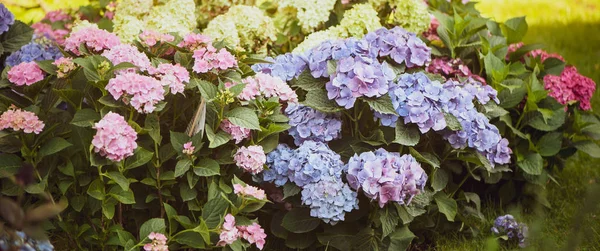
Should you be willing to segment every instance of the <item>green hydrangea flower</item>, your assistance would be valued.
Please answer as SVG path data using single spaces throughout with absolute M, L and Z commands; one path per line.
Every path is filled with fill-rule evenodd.
M 335 26 L 323 31 L 319 31 L 312 33 L 305 38 L 304 41 L 299 44 L 292 52 L 296 54 L 304 53 L 306 51 L 316 46 L 325 41 L 330 40 L 334 40 L 347 37 L 347 33 L 345 33 L 343 29 L 342 30 L 339 26 Z
M 198 22 L 202 27 L 206 26 L 209 22 L 217 16 L 221 15 L 227 12 L 230 7 L 237 5 L 253 5 L 254 0 L 203 0 L 199 2 L 196 12 L 198 18 Z
M 349 36 L 356 37 L 361 37 L 367 33 L 376 30 L 382 26 L 376 10 L 372 6 L 368 4 L 356 4 L 349 10 L 345 12 L 339 26 L 347 32 Z
M 394 26 L 398 26 L 402 27 L 406 30 L 418 34 L 423 32 L 428 29 L 430 22 L 430 18 L 427 5 L 421 0 L 369 0 L 368 3 L 372 5 L 377 10 L 381 10 L 388 4 L 392 11 L 385 21 L 385 22 Z
M 285 13 L 286 16 L 294 16 L 297 20 L 303 32 L 308 33 L 312 32 L 322 24 L 328 20 L 331 12 L 335 4 L 336 0 L 281 0 L 279 3 L 278 12 Z

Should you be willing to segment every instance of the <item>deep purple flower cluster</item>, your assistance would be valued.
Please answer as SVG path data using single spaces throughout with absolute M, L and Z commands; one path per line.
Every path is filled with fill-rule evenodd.
M 389 97 L 391 97 L 393 106 L 396 111 L 403 119 L 405 124 L 410 123 L 417 124 L 422 134 L 432 130 L 439 132 L 447 139 L 454 148 L 470 147 L 487 157 L 493 167 L 496 164 L 506 164 L 510 162 L 511 150 L 508 146 L 508 141 L 501 137 L 498 128 L 491 124 L 488 118 L 476 109 L 474 101 L 485 104 L 492 100 L 498 103 L 497 92 L 489 86 L 482 85 L 471 79 L 467 82 L 462 84 L 454 81 L 448 81 L 443 84 L 437 81 L 432 81 L 422 72 L 411 74 L 402 74 L 395 84 L 390 85 Z M 462 130 L 454 131 L 446 129 L 447 123 L 445 117 L 446 113 L 455 116 L 462 126 Z M 375 117 L 381 119 L 382 125 L 394 127 L 399 116 L 375 113 Z
M 499 235 L 507 235 L 509 240 L 517 240 L 520 247 L 524 248 L 526 245 L 526 241 L 528 234 L 528 228 L 526 224 L 522 223 L 518 223 L 512 215 L 508 214 L 506 215 L 497 217 L 491 230 L 494 234 Z
M 312 216 L 317 217 L 328 223 L 333 224 L 344 219 L 345 212 L 349 212 L 353 209 L 358 208 L 358 203 L 357 194 L 349 188 L 347 184 L 343 183 L 341 177 L 343 170 L 345 167 L 339 155 L 333 151 L 325 144 L 321 142 L 309 141 L 304 141 L 299 148 L 294 150 L 283 144 L 281 144 L 273 151 L 268 154 L 266 163 L 270 169 L 263 171 L 262 176 L 263 181 L 271 182 L 272 180 L 277 186 L 281 186 L 290 181 L 303 189 L 301 198 L 304 205 L 310 206 Z
M 347 179 L 351 187 L 356 190 L 362 189 L 367 197 L 378 201 L 380 207 L 384 207 L 389 202 L 395 202 L 403 205 L 407 205 L 411 202 L 412 198 L 424 190 L 427 179 L 427 175 L 415 158 L 410 155 L 400 155 L 399 153 L 389 152 L 382 148 L 372 152 L 365 152 L 359 155 L 356 155 L 349 159 Z
M 300 145 L 307 140 L 326 142 L 339 138 L 341 134 L 341 129 L 342 123 L 340 119 L 340 114 L 331 113 L 329 114 L 323 113 L 306 106 L 298 104 L 291 104 L 286 108 L 285 112 L 289 119 L 289 124 L 292 127 L 288 130 L 290 135 L 294 138 L 294 142 L 296 145 Z
M 23 46 L 17 51 L 8 56 L 5 62 L 7 66 L 14 66 L 19 64 L 23 62 L 27 62 L 49 60 L 54 60 L 64 57 L 59 48 L 49 43 L 39 43 L 34 41 Z
M 13 14 L 5 7 L 5 5 L 0 3 L 0 34 L 2 34 L 7 31 L 8 31 L 10 26 L 14 24 L 15 18 Z

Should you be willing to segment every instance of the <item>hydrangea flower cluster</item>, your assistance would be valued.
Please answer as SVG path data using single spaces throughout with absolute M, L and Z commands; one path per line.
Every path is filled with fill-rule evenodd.
M 195 149 L 192 142 L 191 141 L 186 143 L 183 146 L 182 153 L 188 155 L 192 155 L 194 153 Z
M 237 166 L 253 174 L 257 174 L 263 171 L 264 165 L 266 161 L 266 157 L 262 146 L 257 145 L 253 145 L 247 147 L 243 146 L 237 150 L 234 156 L 234 160 Z
M 366 33 L 374 31 L 382 26 L 379 19 L 377 11 L 370 5 L 365 3 L 366 4 L 357 4 L 353 5 L 351 9 L 346 11 L 343 18 L 340 22 L 339 28 L 340 28 L 344 31 L 342 32 L 348 35 L 344 37 L 363 37 Z
M 5 7 L 5 5 L 0 3 L 0 34 L 2 34 L 7 31 L 8 31 L 10 26 L 14 24 L 15 18 L 13 14 Z
M 439 26 L 439 22 L 435 16 L 431 15 L 430 16 L 431 20 L 429 26 L 428 31 L 427 29 L 424 33 L 423 31 L 423 36 L 428 40 L 430 41 L 441 40 L 438 35 L 437 33 L 437 29 Z
M 430 21 L 429 13 L 427 4 L 421 0 L 391 0 L 386 2 L 388 2 L 393 11 L 387 19 L 387 23 L 398 26 L 402 27 L 408 31 L 415 33 L 420 33 L 424 31 L 428 28 Z
M 304 0 L 283 0 L 279 2 L 278 12 L 288 16 L 291 14 L 296 17 L 303 32 L 308 33 L 312 32 L 328 19 L 336 1 L 334 0 L 312 0 L 308 1 Z
M 247 185 L 235 184 L 233 185 L 234 193 L 240 196 L 247 197 L 252 197 L 259 200 L 264 200 L 266 199 L 266 195 L 264 191 L 264 190 L 258 188 L 253 186 Z
M 514 240 L 518 241 L 518 245 L 523 248 L 527 245 L 526 241 L 528 236 L 528 228 L 526 224 L 522 223 L 518 223 L 512 215 L 508 214 L 506 215 L 497 217 L 494 222 L 494 226 L 491 229 L 492 232 L 497 235 L 507 235 L 510 240 Z
M 95 52 L 100 52 L 106 49 L 112 48 L 120 44 L 119 38 L 116 35 L 104 30 L 98 28 L 93 26 L 85 27 L 73 31 L 69 37 L 65 41 L 65 50 L 72 52 L 77 55 L 80 55 L 79 46 L 84 43 L 88 50 Z
M 326 30 L 318 31 L 311 33 L 307 36 L 306 36 L 304 40 L 293 49 L 292 53 L 297 54 L 301 54 L 305 53 L 311 49 L 326 41 L 342 39 L 347 37 L 345 30 L 338 25 L 331 27 Z
M 543 77 L 545 89 L 549 91 L 548 95 L 556 99 L 560 104 L 568 104 L 571 102 L 575 101 L 579 102 L 579 107 L 583 110 L 588 110 L 592 108 L 591 103 L 591 99 L 596 89 L 596 85 L 593 80 L 580 74 L 574 66 L 566 66 L 560 76 L 557 76 L 549 74 Z
M 5 236 L 0 236 L 0 250 L 6 250 L 39 251 L 54 251 L 54 247 L 49 240 L 36 240 L 31 238 L 21 231 L 17 231 L 16 235 L 18 239 L 10 239 L 2 238 Z
M 67 21 L 71 20 L 71 16 L 63 10 L 53 10 L 55 11 L 51 11 L 47 12 L 43 20 L 47 20 L 51 22 Z
M 122 160 L 127 157 L 132 156 L 134 151 L 137 147 L 137 135 L 134 129 L 125 121 L 124 117 L 116 113 L 109 112 L 97 123 L 92 127 L 97 130 L 97 131 L 92 140 L 92 144 L 95 148 L 95 152 L 113 161 L 117 162 Z
M 151 30 L 144 30 L 139 36 L 140 42 L 144 45 L 151 47 L 157 44 L 158 43 L 173 42 L 175 38 L 171 35 L 158 32 Z
M 150 60 L 145 53 L 140 52 L 135 46 L 128 44 L 120 44 L 103 51 L 102 55 L 111 61 L 113 65 L 117 65 L 121 63 L 126 62 L 130 63 L 138 67 L 142 71 L 147 71 L 151 66 Z M 127 69 L 120 70 L 117 72 L 122 72 L 126 71 L 135 72 L 135 68 L 129 68 Z
M 237 62 L 234 56 L 228 51 L 224 47 L 218 50 L 209 43 L 206 47 L 202 47 L 195 50 L 193 54 L 194 62 L 193 71 L 199 73 L 205 73 L 213 69 L 225 70 L 229 68 L 237 66 Z
M 17 86 L 21 86 L 25 85 L 29 86 L 35 83 L 44 79 L 44 74 L 38 65 L 34 62 L 23 62 L 9 69 L 7 77 L 9 81 Z
M 288 84 L 279 78 L 269 75 L 261 73 L 257 73 L 256 75 L 249 77 L 245 78 L 242 82 L 246 84 L 243 90 L 237 97 L 241 100 L 246 100 L 244 101 L 252 100 L 261 95 L 266 98 L 277 97 L 282 101 L 285 101 L 289 103 L 298 103 L 298 97 L 296 93 L 291 89 Z
M 0 115 L 0 130 L 4 130 L 9 128 L 15 131 L 22 131 L 25 133 L 31 133 L 40 134 L 42 131 L 45 125 L 33 112 L 26 111 L 19 109 L 15 106 L 11 105 L 8 110 Z
M 239 143 L 244 139 L 248 138 L 250 135 L 251 130 L 246 128 L 241 127 L 233 124 L 227 119 L 223 119 L 220 125 L 220 128 L 227 133 L 230 134 L 235 141 L 235 145 Z
M 152 240 L 151 241 L 151 243 L 148 243 L 143 246 L 144 251 L 167 251 L 169 250 L 167 244 L 167 238 L 164 234 L 152 232 L 148 235 L 148 239 Z
M 23 46 L 17 51 L 16 51 L 11 54 L 6 59 L 6 66 L 14 66 L 24 62 L 28 62 L 50 60 L 54 60 L 63 57 L 61 52 L 58 47 L 55 46 L 48 42 L 42 41 L 34 41 L 30 43 Z M 35 39 L 38 40 L 44 40 L 42 39 Z
M 191 33 L 184 36 L 184 37 L 182 41 L 177 45 L 180 47 L 185 48 L 191 51 L 193 51 L 201 48 L 206 46 L 207 45 L 211 44 L 211 38 L 205 35 L 195 33 Z
M 341 131 L 342 123 L 340 118 L 340 114 L 329 114 L 323 113 L 306 106 L 298 104 L 291 104 L 286 108 L 285 112 L 289 120 L 288 124 L 292 127 L 288 131 L 290 135 L 294 138 L 294 142 L 296 145 L 300 145 L 306 140 L 326 142 L 339 138 L 341 135 Z
M 264 248 L 265 240 L 267 236 L 262 227 L 258 224 L 254 222 L 250 225 L 246 226 L 236 226 L 236 224 L 234 216 L 230 214 L 226 214 L 224 223 L 223 223 L 219 237 L 219 241 L 216 246 L 223 246 L 231 244 L 241 237 L 248 241 L 250 244 L 254 244 L 261 250 Z
M 149 68 L 149 73 L 158 78 L 161 82 L 163 86 L 168 86 L 172 94 L 183 93 L 185 87 L 185 83 L 189 83 L 190 79 L 190 75 L 187 69 L 178 64 L 161 63 L 158 67 L 154 68 Z
M 264 60 L 273 61 L 273 63 L 263 63 L 255 64 L 251 67 L 255 72 L 259 72 L 263 73 L 268 74 L 274 77 L 277 77 L 285 81 L 289 81 L 300 75 L 307 67 L 307 63 L 306 59 L 301 56 L 296 55 L 291 53 L 288 53 L 277 56 L 276 58 L 268 57 Z
M 56 66 L 57 68 L 57 76 L 58 78 L 62 78 L 66 77 L 69 73 L 77 67 L 72 60 L 72 58 L 63 57 L 63 58 L 56 59 L 52 64 Z
M 56 42 L 59 46 L 64 46 L 65 39 L 69 34 L 70 30 L 65 27 L 65 29 L 59 28 L 56 29 L 51 26 L 53 25 L 43 22 L 38 22 L 31 25 L 31 26 L 34 30 L 34 34 L 35 36 L 44 37 L 51 39 L 51 40 Z
M 448 79 L 458 79 L 459 77 L 466 78 L 471 78 L 475 80 L 484 84 L 486 83 L 486 80 L 482 77 L 476 74 L 473 74 L 469 68 L 464 64 L 460 58 L 452 59 L 444 57 L 445 58 L 436 58 L 432 59 L 431 63 L 426 68 L 427 72 L 441 75 Z
M 348 185 L 344 183 L 341 179 L 333 177 L 326 177 L 318 182 L 307 184 L 301 192 L 301 199 L 304 204 L 311 207 L 310 216 L 322 219 L 324 222 L 334 224 L 345 219 L 345 212 L 349 212 L 354 209 L 358 209 L 358 202 L 356 192 L 352 191 Z
M 262 180 L 268 182 L 273 182 L 275 185 L 280 187 L 284 185 L 288 182 L 292 172 L 289 167 L 290 167 L 290 163 L 295 157 L 295 150 L 291 148 L 285 144 L 279 144 L 276 148 L 268 154 L 266 159 L 266 163 L 269 168 L 262 173 Z
M 404 205 L 409 205 L 413 197 L 424 191 L 428 176 L 413 156 L 406 154 L 401 156 L 399 153 L 389 152 L 382 148 L 372 152 L 365 152 L 359 155 L 354 155 L 348 162 L 347 178 L 351 187 L 356 190 L 362 189 L 365 195 L 370 198 L 378 201 L 380 207 L 384 207 L 389 202 L 395 202 Z
M 118 74 L 115 78 L 110 79 L 106 87 L 105 87 L 113 97 L 115 100 L 119 100 L 123 95 L 122 101 L 126 104 L 131 104 L 139 113 L 153 113 L 156 104 L 164 99 L 165 91 L 160 81 L 151 77 L 140 75 L 134 72 L 123 72 Z

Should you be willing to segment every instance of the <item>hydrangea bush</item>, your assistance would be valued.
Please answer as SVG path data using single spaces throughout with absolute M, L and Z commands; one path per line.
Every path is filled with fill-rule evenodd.
M 48 13 L 42 21 L 29 26 L 15 19 L 0 3 L 0 60 L 3 67 L 0 84 L 0 249 L 17 248 L 44 250 L 71 248 L 87 250 L 283 249 L 392 250 L 429 247 L 437 234 L 453 233 L 497 235 L 521 246 L 527 245 L 527 227 L 509 215 L 489 220 L 481 212 L 487 201 L 505 206 L 511 203 L 547 203 L 539 192 L 568 157 L 580 151 L 600 158 L 599 118 L 591 112 L 590 100 L 596 85 L 555 54 L 544 52 L 539 46 L 520 43 L 528 27 L 523 17 L 500 23 L 481 17 L 471 2 L 454 0 L 326 1 L 199 1 L 133 1 L 108 3 Z

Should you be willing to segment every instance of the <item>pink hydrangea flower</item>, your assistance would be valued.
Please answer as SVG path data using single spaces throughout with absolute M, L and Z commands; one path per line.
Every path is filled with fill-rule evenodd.
M 255 75 L 247 78 L 241 81 L 246 84 L 244 88 L 238 97 L 239 99 L 244 100 L 251 100 L 262 94 L 264 97 L 268 98 L 277 96 L 282 101 L 294 103 L 298 103 L 298 97 L 296 93 L 282 80 L 280 78 L 271 76 L 267 74 L 262 73 L 258 73 Z
M 100 52 L 105 49 L 109 49 L 114 47 L 120 44 L 120 40 L 116 35 L 105 30 L 100 29 L 95 27 L 86 27 L 72 33 L 65 41 L 65 50 L 75 53 L 76 55 L 80 55 L 79 48 L 80 44 L 85 44 L 88 50 L 95 52 Z
M 133 72 L 123 72 L 118 74 L 115 78 L 109 80 L 106 88 L 116 101 L 123 96 L 122 101 L 127 104 L 131 104 L 139 113 L 153 113 L 156 104 L 164 99 L 165 91 L 160 81 L 154 78 L 137 74 Z
M 250 135 L 251 130 L 246 128 L 245 128 L 232 124 L 229 120 L 225 119 L 221 122 L 220 127 L 221 129 L 232 136 L 235 141 L 236 144 L 240 143 L 242 140 L 248 138 Z
M 238 150 L 234 156 L 234 160 L 237 166 L 253 174 L 257 174 L 261 172 L 266 161 L 266 156 L 262 146 L 255 145 L 247 147 L 243 146 Z
M 183 38 L 183 40 L 177 45 L 180 47 L 185 48 L 191 51 L 194 51 L 202 47 L 205 47 L 211 43 L 211 41 L 210 37 L 201 34 L 191 33 L 187 35 Z
M 71 19 L 71 17 L 69 14 L 62 10 L 54 10 L 56 11 L 51 11 L 46 14 L 44 18 L 44 20 L 47 20 L 51 22 L 63 21 L 67 21 Z
M 254 222 L 252 225 L 246 226 L 238 226 L 238 229 L 240 233 L 241 237 L 248 241 L 251 244 L 256 244 L 256 245 L 261 251 L 264 247 L 265 241 L 267 236 L 263 228 L 258 224 Z
M 581 109 L 586 110 L 592 109 L 590 101 L 596 88 L 596 85 L 593 80 L 580 74 L 574 66 L 566 66 L 560 76 L 551 75 L 549 74 L 544 77 L 544 86 L 549 92 L 549 96 L 553 97 L 562 104 L 567 104 L 572 101 L 578 101 Z
M 230 214 L 225 215 L 225 220 L 222 226 L 221 232 L 219 236 L 220 239 L 216 246 L 224 246 L 228 244 L 231 244 L 235 241 L 240 237 L 239 232 L 235 225 L 236 224 L 234 216 Z
M 111 20 L 115 17 L 114 16 L 116 9 L 117 5 L 116 1 L 112 1 L 107 5 L 106 9 L 106 13 L 105 11 L 104 16 L 105 17 L 110 20 Z
M 97 123 L 92 127 L 97 130 L 97 131 L 92 140 L 92 144 L 95 148 L 95 152 L 113 161 L 120 161 L 127 157 L 132 156 L 134 151 L 137 147 L 137 135 L 135 131 L 125 120 L 122 116 L 116 113 L 109 112 Z
M 103 52 L 102 55 L 110 60 L 114 65 L 118 65 L 120 63 L 127 62 L 131 63 L 136 66 L 142 71 L 146 71 L 151 67 L 151 63 L 149 59 L 145 54 L 141 52 L 134 46 L 127 44 L 120 44 L 109 49 Z M 119 72 L 126 71 L 136 71 L 132 68 L 127 69 L 119 70 Z
M 194 152 L 195 151 L 195 147 L 193 146 L 191 141 L 189 142 L 188 142 L 183 145 L 183 149 L 182 152 L 187 155 L 192 155 Z
M 250 196 L 260 200 L 264 200 L 266 199 L 266 195 L 264 191 L 264 190 L 258 188 L 253 186 L 248 185 L 234 184 L 233 186 L 235 194 L 243 196 Z
M 230 52 L 223 48 L 217 51 L 217 49 L 210 44 L 205 47 L 201 47 L 195 50 L 193 54 L 194 62 L 193 71 L 199 73 L 205 73 L 213 69 L 217 69 L 224 70 L 233 67 L 237 66 L 237 62 L 234 56 Z
M 8 110 L 3 113 L 0 117 L 0 130 L 11 128 L 15 131 L 22 131 L 25 133 L 32 133 L 39 134 L 43 129 L 45 125 L 34 113 L 27 111 L 22 110 L 13 105 L 11 105 Z
M 145 244 L 143 248 L 144 248 L 145 251 L 168 251 L 167 240 L 166 236 L 160 233 L 151 232 L 148 236 L 148 238 L 153 242 Z
M 139 35 L 140 41 L 143 44 L 149 47 L 151 47 L 157 44 L 158 43 L 170 42 L 174 41 L 174 36 L 173 36 L 169 34 L 165 34 L 151 30 L 145 30 Z
M 473 74 L 467 66 L 459 59 L 452 59 L 444 57 L 442 58 L 433 58 L 430 64 L 426 68 L 427 72 L 443 75 L 446 78 L 450 78 L 455 79 L 461 77 L 466 77 L 471 78 L 486 85 L 486 80 L 482 77 L 476 74 Z
M 76 69 L 76 65 L 73 63 L 72 58 L 67 57 L 63 57 L 63 58 L 56 59 L 52 64 L 56 66 L 57 68 L 57 77 L 59 78 L 63 78 L 67 76 L 72 70 Z
M 163 86 L 169 86 L 172 94 L 180 93 L 184 93 L 185 83 L 189 83 L 190 79 L 190 75 L 188 71 L 183 67 L 178 64 L 174 65 L 166 63 L 162 63 L 156 68 L 150 68 L 149 73 L 160 79 Z
M 539 49 L 531 51 L 527 53 L 527 55 L 533 57 L 540 57 L 542 62 L 546 60 L 548 58 L 552 57 L 565 61 L 563 57 L 561 55 L 554 53 L 549 53 L 543 50 Z M 508 52 L 506 58 L 508 59 L 510 55 L 523 46 L 525 46 L 523 42 L 513 44 L 509 45 L 508 50 Z
M 34 62 L 23 62 L 11 68 L 8 72 L 8 80 L 12 83 L 18 86 L 22 86 L 25 85 L 29 86 L 35 83 L 44 79 L 44 74 L 38 65 Z
M 39 22 L 37 23 L 31 25 L 31 26 L 34 30 L 34 34 L 38 36 L 39 37 L 47 37 L 55 41 L 58 45 L 63 46 L 65 42 L 65 38 L 69 35 L 69 30 L 65 29 L 53 29 L 51 25 L 46 23 Z
M 437 33 L 437 29 L 439 25 L 439 21 L 435 18 L 435 16 L 431 14 L 430 16 L 431 20 L 429 29 L 427 31 L 423 32 L 423 36 L 429 40 L 429 41 L 440 40 L 440 39 Z

